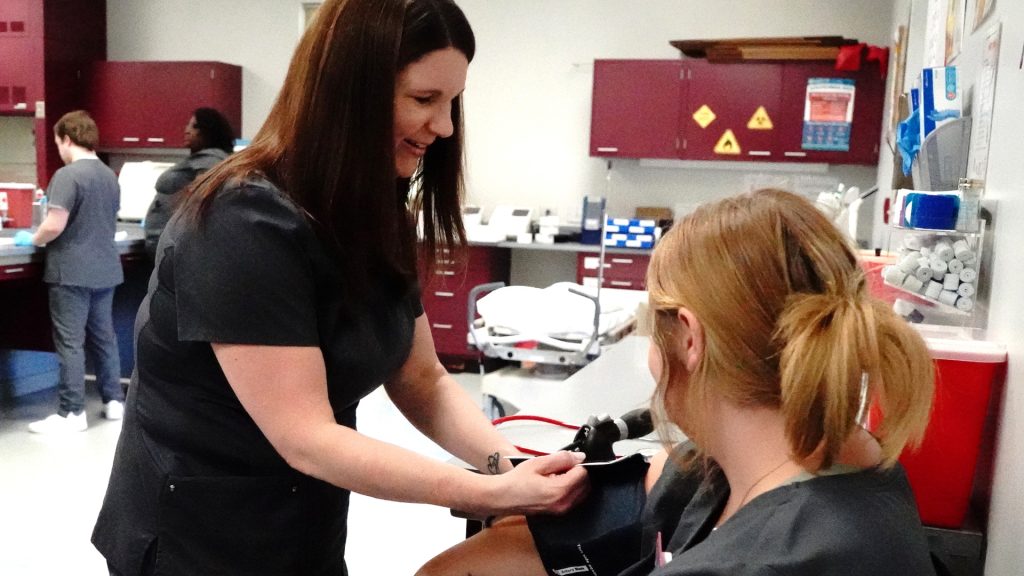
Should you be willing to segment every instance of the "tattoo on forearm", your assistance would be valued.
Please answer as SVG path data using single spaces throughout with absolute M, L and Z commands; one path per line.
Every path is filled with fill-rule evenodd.
M 499 466 L 501 457 L 499 452 L 495 452 L 489 455 L 487 459 L 487 469 L 490 474 L 499 474 L 500 472 Z

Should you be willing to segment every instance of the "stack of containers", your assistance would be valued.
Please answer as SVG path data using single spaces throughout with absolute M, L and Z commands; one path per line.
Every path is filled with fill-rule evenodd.
M 653 219 L 641 219 L 607 218 L 605 228 L 604 245 L 608 247 L 653 248 L 655 241 L 660 234 L 660 230 Z
M 951 310 L 968 315 L 974 308 L 980 258 L 980 235 L 951 232 L 908 232 L 904 235 L 897 264 L 884 267 L 881 273 L 885 283 Z

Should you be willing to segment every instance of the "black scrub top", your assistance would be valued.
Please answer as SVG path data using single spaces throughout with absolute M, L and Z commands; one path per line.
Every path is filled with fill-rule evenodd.
M 156 266 L 136 321 L 136 365 L 109 485 L 93 535 L 94 544 L 117 571 L 129 576 L 145 570 L 158 574 L 342 575 L 349 492 L 296 472 L 273 448 L 234 395 L 211 349 L 210 342 L 287 346 L 317 346 L 324 352 L 329 399 L 338 423 L 354 428 L 357 402 L 395 373 L 410 354 L 416 318 L 423 312 L 416 285 L 381 280 L 366 302 L 353 307 L 341 297 L 344 279 L 298 207 L 267 181 L 254 180 L 219 191 L 198 227 L 175 215 L 161 237 Z

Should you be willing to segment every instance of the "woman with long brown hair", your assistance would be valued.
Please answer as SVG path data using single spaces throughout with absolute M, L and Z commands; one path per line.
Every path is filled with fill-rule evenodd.
M 475 47 L 470 25 L 452 0 L 332 0 L 324 3 L 298 46 L 279 97 L 251 145 L 202 176 L 161 236 L 154 273 L 136 323 L 137 363 L 108 489 L 92 539 L 115 574 L 343 574 L 349 490 L 392 500 L 429 503 L 484 514 L 566 510 L 586 491 L 586 474 L 567 452 L 512 470 L 502 455 L 514 451 L 438 362 L 416 285 L 415 211 L 423 208 L 425 254 L 456 247 L 464 240 L 459 211 L 462 177 L 461 95 Z M 419 429 L 461 459 L 495 475 L 476 474 L 361 435 L 354 429 L 357 402 L 382 384 L 399 409 Z

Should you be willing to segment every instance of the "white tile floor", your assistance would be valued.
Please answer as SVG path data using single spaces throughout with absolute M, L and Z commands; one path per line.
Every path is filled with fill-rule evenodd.
M 57 438 L 34 435 L 27 431 L 27 423 L 52 413 L 57 403 L 55 391 L 47 391 L 0 406 L 0 576 L 46 576 L 55 575 L 106 576 L 105 562 L 89 541 L 104 492 L 121 423 L 102 420 L 100 399 L 91 395 L 87 407 L 89 431 Z M 385 502 L 353 494 L 350 513 L 347 561 L 352 576 L 380 574 L 411 574 L 430 557 L 463 539 L 465 522 L 452 517 L 448 510 L 430 506 Z M 442 460 L 450 457 L 406 422 L 380 389 L 363 400 L 358 412 L 359 426 L 363 433 Z M 455 376 L 475 398 L 479 397 L 479 375 L 460 374 Z

